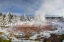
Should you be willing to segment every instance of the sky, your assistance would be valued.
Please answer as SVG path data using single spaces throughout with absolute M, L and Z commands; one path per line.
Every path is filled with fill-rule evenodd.
M 4 13 L 8 13 L 9 12 L 15 14 L 20 14 L 20 15 L 25 13 L 26 14 L 30 14 L 28 15 L 34 14 L 35 11 L 39 9 L 40 5 L 42 4 L 42 0 L 0 0 L 0 12 Z
M 30 15 L 34 15 L 33 14 L 41 16 L 41 17 L 48 14 L 53 15 L 60 15 L 64 16 L 64 0 L 0 0 L 0 12 L 5 13 L 9 12 L 14 14 L 18 14 L 21 15 L 25 13 Z

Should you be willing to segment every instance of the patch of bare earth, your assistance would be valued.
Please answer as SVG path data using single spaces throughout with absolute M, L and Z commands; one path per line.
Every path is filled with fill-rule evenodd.
M 52 30 L 52 29 L 50 25 L 34 25 L 36 24 L 33 25 L 24 24 L 20 25 L 17 25 L 13 28 L 16 28 L 16 30 L 26 33 L 38 32 L 48 30 Z

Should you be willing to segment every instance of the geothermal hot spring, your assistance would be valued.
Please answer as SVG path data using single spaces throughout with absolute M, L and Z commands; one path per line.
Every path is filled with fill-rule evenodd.
M 0 28 L 0 32 L 4 32 L 4 34 L 6 34 L 4 35 L 4 39 L 5 37 L 12 37 L 13 38 L 12 36 L 14 36 L 14 39 L 16 39 L 17 40 L 17 38 L 15 38 L 15 36 L 14 35 L 17 35 L 19 34 L 23 36 L 27 35 L 28 37 L 27 38 L 29 37 L 29 39 L 33 39 L 34 40 L 38 38 L 40 39 L 42 38 L 43 40 L 42 41 L 44 40 L 44 38 L 47 38 L 47 39 L 51 37 L 51 34 L 61 35 L 64 34 L 64 22 L 59 22 L 57 21 L 55 22 L 55 21 L 52 21 L 50 22 L 50 21 L 46 21 L 45 16 L 44 14 L 42 15 L 42 14 L 35 14 L 34 20 L 31 21 L 26 21 L 26 22 L 19 22 L 14 24 L 13 23 L 6 25 Z M 56 38 L 54 38 L 54 36 L 52 36 L 52 38 L 56 39 Z M 10 35 L 11 32 L 12 36 Z M 8 39 L 8 38 L 5 38 Z M 7 35 L 5 36 L 5 35 Z M 54 40 L 54 41 L 56 41 Z M 57 36 L 56 36 L 57 37 Z M 25 37 L 26 38 L 26 37 Z M 26 42 L 26 41 L 25 42 Z

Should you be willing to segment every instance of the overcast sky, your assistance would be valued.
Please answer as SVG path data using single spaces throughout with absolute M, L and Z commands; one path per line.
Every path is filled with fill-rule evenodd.
M 48 14 L 60 15 L 64 15 L 64 0 L 0 0 L 0 12 L 5 13 L 9 12 L 17 14 L 21 14 L 25 13 L 30 14 L 36 14 L 38 15 L 41 14 L 39 15 Z

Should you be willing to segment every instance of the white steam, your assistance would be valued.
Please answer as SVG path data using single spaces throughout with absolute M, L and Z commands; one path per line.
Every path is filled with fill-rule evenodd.
M 41 6 L 36 12 L 35 10 L 35 19 L 40 20 L 45 20 L 45 15 L 48 14 L 60 15 L 63 16 L 64 14 L 64 0 L 44 0 L 44 4 L 43 2 Z

